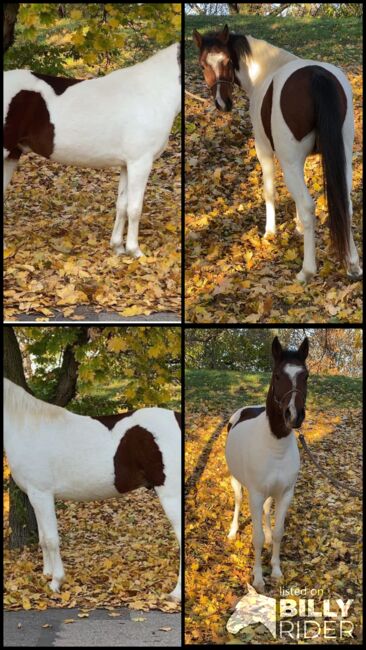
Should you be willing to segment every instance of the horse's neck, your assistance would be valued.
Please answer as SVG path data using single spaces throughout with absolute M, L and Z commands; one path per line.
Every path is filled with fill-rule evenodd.
M 272 437 L 274 437 L 279 440 L 285 440 L 291 436 L 291 430 L 288 430 L 284 422 L 282 411 L 279 405 L 275 402 L 273 389 L 273 385 L 272 380 L 267 394 L 266 407 L 266 412 L 269 426 Z
M 160 101 L 164 102 L 171 101 L 175 109 L 175 116 L 180 112 L 181 102 L 181 86 L 180 81 L 181 75 L 178 57 L 178 50 L 179 44 L 174 44 L 162 50 L 141 64 L 145 67 L 145 72 L 150 80 L 147 82 L 158 89 Z
M 265 41 L 257 39 L 251 36 L 247 36 L 250 45 L 252 57 L 242 58 L 240 62 L 240 69 L 238 75 L 240 83 L 249 96 L 250 96 L 254 89 L 260 85 L 268 75 L 272 74 L 289 61 L 298 58 L 297 56 L 280 48 L 273 46 Z

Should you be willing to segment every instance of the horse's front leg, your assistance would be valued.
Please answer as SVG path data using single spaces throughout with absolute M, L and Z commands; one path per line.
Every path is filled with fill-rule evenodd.
M 128 163 L 128 202 L 127 206 L 128 220 L 128 228 L 126 244 L 126 252 L 135 257 L 140 257 L 142 254 L 138 244 L 138 232 L 144 197 L 146 186 L 151 170 L 153 161 L 151 156 L 149 155 L 134 162 Z
M 285 492 L 276 502 L 275 507 L 275 524 L 272 533 L 273 546 L 272 559 L 271 557 L 272 572 L 271 576 L 276 579 L 282 578 L 282 573 L 280 567 L 280 547 L 284 531 L 284 526 L 286 514 L 293 496 L 294 488 L 292 487 Z
M 127 214 L 127 167 L 122 168 L 119 182 L 118 193 L 116 208 L 116 217 L 110 242 L 110 244 L 117 256 L 125 252 L 123 244 L 123 238 L 125 222 Z
M 255 562 L 253 572 L 254 578 L 253 585 L 258 592 L 264 592 L 264 583 L 262 571 L 261 556 L 264 541 L 264 537 L 262 523 L 262 517 L 264 501 L 264 497 L 258 493 L 249 491 L 249 499 L 251 515 L 253 527 L 253 543 L 255 554 Z
M 274 174 L 274 161 L 272 151 L 260 147 L 256 142 L 256 150 L 259 161 L 261 165 L 263 177 L 263 191 L 266 207 L 266 220 L 265 237 L 268 235 L 275 234 L 276 230 L 275 215 L 275 197 Z
M 44 562 L 44 567 L 43 574 L 52 574 L 52 580 L 49 586 L 52 591 L 59 592 L 61 584 L 64 578 L 64 572 L 59 547 L 59 540 L 55 510 L 54 499 L 52 494 L 39 491 L 35 489 L 28 489 L 28 496 L 34 510 L 37 521 L 40 543 L 42 547 Z

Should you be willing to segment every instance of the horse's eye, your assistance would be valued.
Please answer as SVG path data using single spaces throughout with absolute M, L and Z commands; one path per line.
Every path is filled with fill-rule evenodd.
M 280 379 L 278 378 L 280 378 L 278 373 L 275 373 L 275 379 L 278 380 Z

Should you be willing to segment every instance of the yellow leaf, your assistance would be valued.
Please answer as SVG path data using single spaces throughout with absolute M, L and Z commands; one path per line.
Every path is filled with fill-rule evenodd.
M 76 9 L 71 11 L 70 15 L 73 20 L 77 20 L 81 18 L 82 16 L 82 12 L 79 10 Z
M 291 261 L 297 258 L 297 251 L 294 249 L 288 249 L 284 255 L 284 259 L 287 261 Z
M 22 601 L 22 605 L 25 610 L 30 610 L 32 606 L 31 605 L 29 598 L 25 597 L 23 597 Z
M 139 315 L 141 314 L 141 307 L 135 306 L 124 309 L 121 313 L 122 316 L 127 317 Z M 138 259 L 141 260 L 141 258 Z
M 126 340 L 121 337 L 116 336 L 110 339 L 109 340 L 107 346 L 110 352 L 120 352 L 125 350 L 128 349 L 128 344 Z

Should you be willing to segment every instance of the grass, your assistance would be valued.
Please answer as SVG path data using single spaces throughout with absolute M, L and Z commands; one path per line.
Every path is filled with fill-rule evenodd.
M 345 65 L 356 61 L 360 63 L 362 59 L 362 21 L 356 18 L 342 19 L 337 19 L 329 17 L 313 18 L 277 18 L 262 16 L 221 16 L 185 16 L 186 54 L 186 59 L 190 64 L 196 57 L 196 48 L 192 42 L 192 32 L 194 28 L 204 32 L 218 29 L 226 23 L 231 30 L 251 35 L 257 38 L 264 39 L 277 46 L 288 50 L 304 58 L 308 57 L 331 62 L 335 64 Z
M 187 369 L 185 374 L 186 396 L 187 402 L 191 405 L 193 410 L 198 410 L 202 404 L 212 402 L 225 408 L 228 400 L 237 402 L 237 406 L 264 403 L 270 380 L 270 373 L 256 373 L 250 374 L 239 371 L 199 369 Z M 343 376 L 335 376 L 310 374 L 308 385 L 308 397 L 307 402 L 311 407 L 325 408 L 335 406 L 340 409 L 349 407 L 358 408 L 362 406 L 362 379 Z

